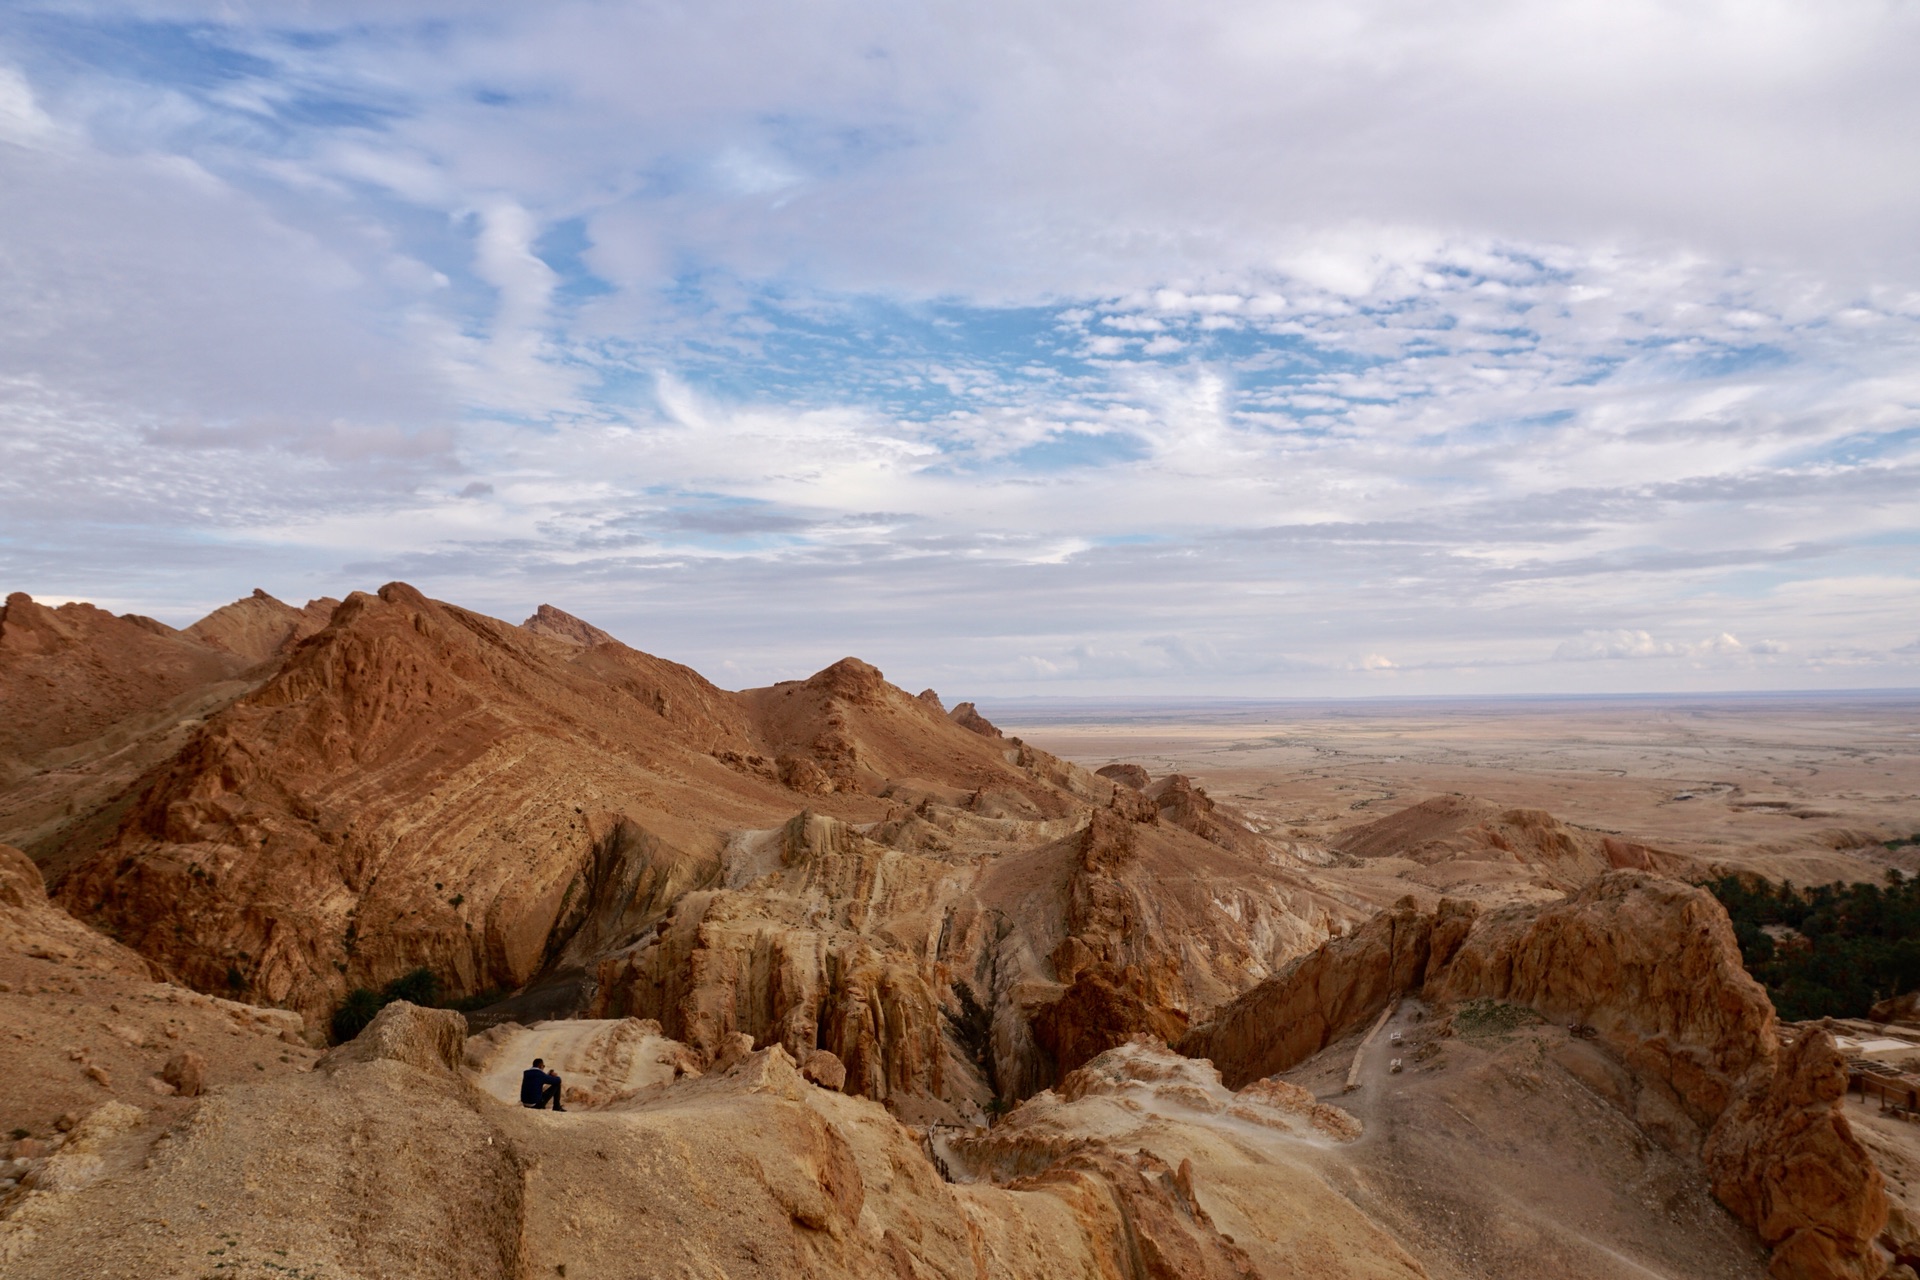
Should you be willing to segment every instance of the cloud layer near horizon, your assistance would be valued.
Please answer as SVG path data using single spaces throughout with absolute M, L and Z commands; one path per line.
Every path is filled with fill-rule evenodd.
M 546 5 L 129 3 L 14 5 L 0 19 L 0 557 L 5 587 L 185 620 L 257 585 L 289 598 L 407 579 L 436 595 L 515 618 L 548 600 L 733 685 L 788 676 L 856 651 L 904 681 L 965 693 L 1414 693 L 1911 685 L 1920 666 L 1920 166 L 1912 165 L 1920 10 L 1875 4 L 1399 4 L 993 6 Z

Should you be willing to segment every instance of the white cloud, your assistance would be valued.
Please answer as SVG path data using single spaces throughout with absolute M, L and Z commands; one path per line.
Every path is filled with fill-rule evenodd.
M 33 146 L 43 143 L 57 133 L 54 121 L 38 106 L 31 88 L 25 78 L 14 68 L 0 65 L 0 143 L 11 143 L 21 146 Z
M 1920 600 L 1912 493 L 1920 475 L 1920 275 L 1907 214 L 1920 194 L 1904 124 L 1919 101 L 1920 14 L 1886 6 L 1402 5 L 1384 0 L 1043 11 L 990 0 L 942 20 L 847 0 L 787 12 L 719 4 L 666 25 L 647 7 L 340 4 L 256 24 L 232 6 L 139 0 L 148 20 L 188 19 L 204 64 L 92 58 L 119 36 L 82 6 L 0 34 L 0 556 L 11 586 L 128 600 L 169 618 L 284 574 L 328 592 L 406 574 L 444 595 L 509 612 L 562 591 L 637 642 L 717 668 L 772 676 L 849 650 L 934 665 L 953 679 L 1259 691 L 1367 689 L 1381 670 L 1410 690 L 1816 680 L 1894 661 Z
M 1682 647 L 1658 641 L 1646 630 L 1617 629 L 1611 631 L 1589 632 L 1576 639 L 1564 640 L 1554 652 L 1555 660 L 1570 661 L 1635 659 L 1676 657 L 1686 652 Z

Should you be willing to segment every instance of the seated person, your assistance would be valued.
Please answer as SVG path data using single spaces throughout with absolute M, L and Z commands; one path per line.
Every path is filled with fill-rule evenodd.
M 560 1104 L 561 1078 L 558 1074 L 545 1070 L 543 1059 L 536 1058 L 531 1067 L 523 1073 L 521 1092 L 521 1102 L 524 1107 L 539 1109 L 549 1106 L 555 1111 L 567 1110 Z

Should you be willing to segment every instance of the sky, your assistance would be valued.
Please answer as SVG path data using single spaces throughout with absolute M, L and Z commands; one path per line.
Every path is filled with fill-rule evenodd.
M 1259 3 L 625 2 L 0 2 L 0 589 L 185 622 L 258 587 L 293 602 L 406 580 L 434 596 L 516 621 L 547 601 L 734 688 L 803 675 L 849 653 L 947 696 L 1376 696 L 1920 686 L 1920 4 L 1912 0 L 1263 0 Z

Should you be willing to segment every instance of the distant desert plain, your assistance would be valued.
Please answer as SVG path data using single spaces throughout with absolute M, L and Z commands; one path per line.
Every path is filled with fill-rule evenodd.
M 1830 693 L 1318 701 L 1200 700 L 981 700 L 982 709 L 1009 733 L 1091 769 L 1132 760 L 1156 775 L 1176 771 L 1243 812 L 1269 836 L 1325 844 L 1338 833 L 1434 797 L 1471 797 L 1497 807 L 1546 810 L 1567 823 L 1651 845 L 1698 862 L 1704 870 L 1749 871 L 1802 884 L 1881 878 L 1888 867 L 1920 871 L 1920 844 L 1902 843 L 1920 832 L 1920 691 Z

